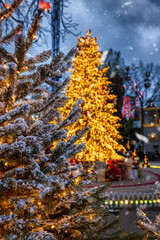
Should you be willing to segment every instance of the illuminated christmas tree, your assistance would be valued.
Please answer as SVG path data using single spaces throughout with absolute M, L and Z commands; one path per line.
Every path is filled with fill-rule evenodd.
M 96 160 L 108 162 L 109 159 L 113 159 L 118 160 L 124 158 L 118 153 L 121 151 L 126 152 L 123 146 L 119 144 L 118 140 L 122 138 L 119 133 L 118 129 L 120 126 L 118 117 L 114 115 L 116 111 L 114 102 L 116 98 L 116 96 L 110 93 L 109 85 L 110 83 L 106 77 L 104 76 L 108 68 L 101 69 L 101 57 L 102 53 L 99 51 L 99 47 L 96 41 L 96 37 L 92 39 L 90 29 L 85 37 L 79 38 L 76 56 L 72 61 L 73 67 L 72 73 L 71 73 L 69 86 L 67 88 L 66 95 L 69 99 L 64 108 L 60 109 L 61 113 L 65 118 L 67 116 L 70 110 L 80 97 L 83 101 L 82 108 L 82 112 L 80 117 L 76 123 L 69 127 L 68 137 L 87 126 L 90 126 L 90 131 L 85 134 L 77 143 L 84 142 L 87 149 L 78 154 L 80 160 L 87 161 L 96 161 Z

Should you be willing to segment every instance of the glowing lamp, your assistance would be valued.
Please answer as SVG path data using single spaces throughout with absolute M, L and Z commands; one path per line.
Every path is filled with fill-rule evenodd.
M 10 6 L 6 3 L 4 3 L 5 8 L 8 9 L 9 7 Z
M 124 202 L 121 200 L 120 203 L 122 206 Z
M 42 0 L 41 2 L 40 0 L 39 7 L 45 11 L 48 11 L 49 10 L 51 6 L 50 3 L 46 2 Z
M 108 201 L 105 201 L 105 204 L 108 204 Z
M 149 137 L 151 140 L 155 140 L 157 137 L 156 133 L 152 132 L 149 136 Z
M 63 192 L 63 196 L 65 197 L 66 196 L 66 192 Z

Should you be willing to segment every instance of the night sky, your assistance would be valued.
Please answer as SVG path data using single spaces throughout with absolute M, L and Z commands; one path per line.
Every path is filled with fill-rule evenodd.
M 94 36 L 98 37 L 98 43 L 102 51 L 106 51 L 110 48 L 121 51 L 122 56 L 127 64 L 134 63 L 138 63 L 141 58 L 145 63 L 149 62 L 153 62 L 156 64 L 160 64 L 160 0 L 134 0 L 130 1 L 122 0 L 72 0 L 69 6 L 68 10 L 72 15 L 74 22 L 79 23 L 78 31 L 81 31 L 81 36 L 86 34 L 88 29 L 91 29 L 93 38 Z M 65 42 L 61 44 L 61 51 L 67 52 L 71 48 L 77 43 L 77 38 L 71 35 L 67 37 Z

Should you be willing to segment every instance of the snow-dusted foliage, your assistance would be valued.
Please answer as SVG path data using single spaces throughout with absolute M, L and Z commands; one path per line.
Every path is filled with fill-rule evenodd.
M 138 221 L 138 224 L 141 229 L 145 232 L 146 238 L 145 238 L 146 240 L 149 239 L 158 239 L 156 240 L 160 239 L 160 214 L 155 217 L 155 221 L 153 222 L 147 217 L 146 213 L 142 211 L 142 210 L 138 208 L 137 211 L 137 213 L 141 219 L 141 220 Z
M 89 191 L 83 188 L 87 181 L 86 173 L 83 172 L 81 162 L 72 168 L 77 171 L 77 175 L 70 179 L 71 167 L 68 159 L 72 158 L 86 146 L 82 143 L 77 146 L 76 142 L 90 128 L 86 127 L 66 141 L 66 127 L 72 124 L 79 118 L 81 110 L 79 106 L 81 99 L 76 103 L 67 117 L 62 121 L 58 109 L 64 105 L 67 99 L 61 92 L 67 86 L 68 78 L 62 83 L 58 83 L 53 80 L 54 77 L 62 75 L 70 66 L 70 59 L 75 52 L 76 48 L 74 48 L 65 56 L 61 52 L 49 63 L 41 63 L 50 59 L 52 51 L 43 51 L 43 53 L 27 59 L 26 54 L 31 46 L 37 32 L 42 13 L 42 10 L 38 10 L 33 20 L 31 28 L 25 38 L 18 27 L 8 35 L 1 39 L 0 54 L 0 110 L 1 114 L 0 119 L 0 239 L 7 240 L 27 240 L 82 239 L 105 239 L 106 233 L 111 224 L 108 224 L 107 218 L 108 208 L 102 204 L 103 200 L 100 196 L 99 190 Z M 0 13 L 0 19 L 7 18 L 22 1 L 15 0 L 13 4 L 3 12 Z M 9 53 L 3 45 L 12 41 L 15 35 L 15 49 L 14 53 Z M 52 94 L 41 84 L 45 83 L 56 88 Z M 52 145 L 54 146 L 50 152 L 45 151 Z

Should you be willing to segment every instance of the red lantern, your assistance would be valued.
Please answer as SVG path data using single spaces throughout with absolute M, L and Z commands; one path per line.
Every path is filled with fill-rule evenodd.
M 6 3 L 4 3 L 5 8 L 8 9 L 9 7 L 10 6 Z
M 42 0 L 41 2 L 40 0 L 39 6 L 40 8 L 46 11 L 48 11 L 49 10 L 51 6 L 50 3 L 46 2 Z
M 102 86 L 102 89 L 105 89 L 105 86 Z
M 39 7 L 43 9 L 44 9 L 45 5 L 45 2 L 43 0 L 39 2 Z

